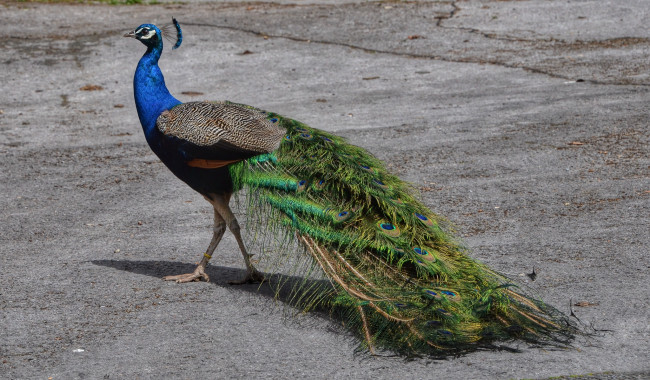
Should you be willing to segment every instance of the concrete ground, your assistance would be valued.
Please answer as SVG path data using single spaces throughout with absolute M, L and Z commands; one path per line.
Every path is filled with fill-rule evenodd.
M 195 2 L 137 6 L 14 3 L 0 0 L 0 173 L 2 196 L 0 200 L 0 379 L 295 378 L 379 378 L 508 379 L 571 376 L 586 379 L 650 379 L 649 275 L 650 141 L 648 106 L 650 99 L 650 14 L 645 0 L 543 1 L 424 1 L 402 2 L 284 1 L 276 3 Z M 209 205 L 169 173 L 146 146 L 135 111 L 130 80 L 144 46 L 121 35 L 145 22 L 164 23 L 177 16 L 186 35 L 182 48 L 164 53 L 160 63 L 170 90 L 182 100 L 226 99 L 269 109 L 341 135 L 387 162 L 394 172 L 417 186 L 427 206 L 454 221 L 474 257 L 524 283 L 534 267 L 538 280 L 526 284 L 550 304 L 581 319 L 600 331 L 591 339 L 579 339 L 572 349 L 552 351 L 515 343 L 522 352 L 482 351 L 441 361 L 355 354 L 356 341 L 323 314 L 294 316 L 281 298 L 275 302 L 269 287 L 227 285 L 243 274 L 243 264 L 232 235 L 227 234 L 209 271 L 213 281 L 180 285 L 159 280 L 162 276 L 191 270 L 210 240 L 211 213 Z

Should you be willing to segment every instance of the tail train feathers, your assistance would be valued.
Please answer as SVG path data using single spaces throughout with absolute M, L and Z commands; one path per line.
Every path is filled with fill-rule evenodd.
M 523 294 L 504 277 L 468 257 L 464 249 L 453 236 L 446 221 L 432 212 L 416 199 L 409 185 L 389 173 L 381 162 L 362 149 L 348 144 L 341 138 L 307 126 L 297 121 L 269 113 L 267 117 L 288 131 L 278 150 L 230 165 L 235 190 L 246 188 L 249 194 L 249 212 L 259 214 L 261 207 L 269 212 L 267 230 L 276 232 L 282 241 L 294 236 L 330 281 L 332 291 L 312 302 L 326 303 L 329 308 L 343 312 L 348 326 L 353 327 L 371 351 L 375 346 L 411 353 L 448 353 L 461 351 L 497 340 L 521 339 L 536 342 L 567 344 L 576 332 L 566 317 L 552 308 Z

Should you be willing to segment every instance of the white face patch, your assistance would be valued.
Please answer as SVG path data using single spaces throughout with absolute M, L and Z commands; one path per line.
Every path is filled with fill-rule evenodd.
M 149 39 L 155 35 L 156 33 L 157 32 L 153 29 L 149 29 L 147 32 L 147 34 L 141 36 L 140 39 Z M 145 28 L 141 28 L 135 31 L 136 34 L 138 34 Z

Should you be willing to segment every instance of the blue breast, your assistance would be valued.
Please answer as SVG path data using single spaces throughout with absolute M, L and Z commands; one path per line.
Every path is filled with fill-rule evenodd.
M 224 168 L 209 170 L 189 167 L 186 163 L 188 159 L 183 148 L 183 142 L 173 137 L 165 136 L 156 127 L 156 121 L 162 112 L 182 103 L 173 97 L 167 89 L 163 75 L 158 65 L 158 61 L 162 51 L 162 42 L 157 47 L 149 48 L 140 60 L 134 76 L 134 94 L 137 111 L 146 139 L 151 149 L 174 174 L 195 190 L 203 194 L 225 192 L 229 191 L 232 187 L 228 169 Z

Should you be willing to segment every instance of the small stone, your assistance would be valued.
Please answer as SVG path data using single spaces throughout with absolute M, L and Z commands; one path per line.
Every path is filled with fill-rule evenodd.
M 103 90 L 103 87 L 99 85 L 88 84 L 84 86 L 79 88 L 79 90 L 86 91 L 96 91 Z

